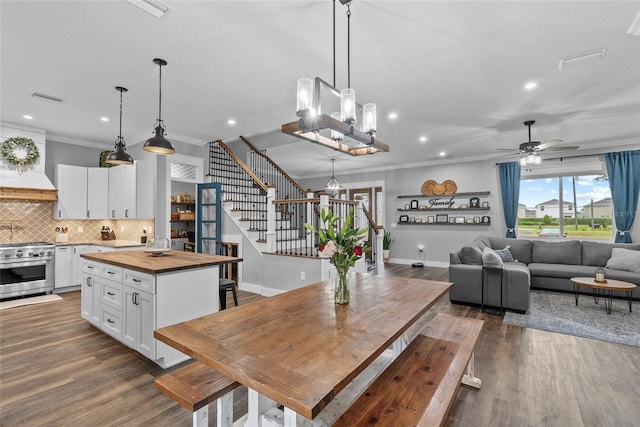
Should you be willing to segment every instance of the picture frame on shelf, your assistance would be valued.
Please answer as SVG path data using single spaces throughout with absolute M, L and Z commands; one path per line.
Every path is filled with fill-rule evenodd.
M 410 208 L 410 204 L 405 204 L 404 207 L 405 210 L 409 210 Z
M 472 218 L 466 218 L 465 221 L 465 223 L 469 224 L 473 224 L 474 223 L 474 219 Z
M 427 223 L 431 223 L 429 224 L 435 223 L 435 217 L 433 216 L 428 216 L 427 219 Z
M 437 216 L 436 214 L 435 221 L 437 223 L 447 223 L 448 221 L 448 215 L 446 214 L 438 214 Z
M 425 205 L 419 205 L 419 210 L 426 210 L 427 208 L 427 206 Z
M 414 223 L 416 222 L 416 218 L 414 217 L 410 217 L 409 220 L 410 223 Z
M 469 207 L 469 205 L 465 204 L 460 204 L 459 207 L 461 209 L 468 209 Z
M 455 219 L 455 223 L 458 224 L 464 224 L 465 222 L 465 217 L 456 217 Z
M 409 222 L 409 218 L 408 215 L 400 215 L 399 220 L 400 223 L 407 223 Z
M 417 218 L 416 221 L 416 223 L 420 223 L 420 225 L 423 221 L 423 219 L 419 218 Z
M 448 218 L 448 223 L 451 224 L 455 224 L 456 222 L 456 217 L 451 216 L 451 217 Z
M 415 200 L 411 200 L 410 205 L 410 209 L 418 209 L 419 205 L 419 204 L 418 200 L 414 199 Z
M 469 206 L 472 208 L 479 208 L 480 206 L 480 199 L 477 197 L 471 197 L 469 201 Z
M 489 224 L 490 222 L 490 217 L 488 216 L 483 216 L 482 219 L 482 223 L 485 224 Z
M 488 201 L 484 201 L 483 203 L 482 201 L 482 207 L 485 208 L 489 208 L 489 203 Z
M 481 218 L 478 216 L 477 216 L 473 218 L 473 223 L 479 223 L 481 222 Z

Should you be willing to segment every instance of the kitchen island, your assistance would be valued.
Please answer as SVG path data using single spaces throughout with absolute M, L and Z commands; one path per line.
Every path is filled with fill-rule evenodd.
M 82 280 L 81 315 L 96 327 L 153 361 L 161 367 L 166 368 L 187 360 L 188 356 L 157 340 L 152 336 L 155 329 L 192 319 L 218 311 L 219 300 L 218 287 L 220 265 L 241 262 L 242 258 L 177 251 L 169 251 L 159 256 L 142 251 L 127 251 L 123 252 L 92 253 L 82 254 Z

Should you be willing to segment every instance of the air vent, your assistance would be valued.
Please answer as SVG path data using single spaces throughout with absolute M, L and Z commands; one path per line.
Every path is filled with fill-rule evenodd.
M 603 60 L 607 51 L 607 48 L 602 48 L 595 50 L 570 56 L 563 58 L 559 61 L 559 70 L 562 71 L 566 66 L 570 64 L 572 65 L 576 63 L 581 62 L 588 60 Z
M 127 0 L 129 3 L 134 5 L 148 13 L 158 18 L 162 18 L 164 15 L 170 11 L 169 5 L 157 0 Z
M 49 101 L 56 102 L 60 103 L 63 102 L 63 99 L 53 96 L 40 93 L 36 92 L 35 92 L 31 95 L 34 97 L 40 98 Z

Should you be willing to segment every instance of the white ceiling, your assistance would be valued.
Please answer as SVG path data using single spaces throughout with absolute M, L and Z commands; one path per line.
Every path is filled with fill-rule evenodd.
M 351 80 L 359 102 L 375 102 L 378 107 L 378 137 L 391 147 L 391 152 L 356 158 L 280 134 L 280 125 L 295 120 L 295 94 L 297 78 L 318 76 L 332 83 L 332 1 L 170 1 L 171 12 L 159 19 L 124 1 L 4 1 L 0 1 L 1 27 L 1 120 L 46 129 L 48 139 L 111 148 L 118 133 L 119 84 L 130 90 L 124 95 L 123 136 L 130 146 L 151 137 L 158 111 L 158 67 L 151 60 L 159 56 L 169 62 L 163 69 L 163 115 L 169 139 L 177 145 L 246 136 L 296 178 L 326 175 L 331 169 L 330 157 L 336 157 L 336 174 L 356 170 L 461 161 L 502 155 L 498 149 L 514 149 L 528 138 L 524 120 L 534 119 L 533 140 L 562 139 L 562 145 L 581 146 L 573 155 L 613 146 L 640 147 L 640 38 L 627 33 L 640 11 L 639 1 L 353 1 L 352 8 Z M 337 2 L 337 88 L 346 87 L 346 8 Z M 605 60 L 590 60 L 557 69 L 561 58 L 607 47 Z M 61 98 L 63 103 L 48 102 L 31 96 L 33 91 Z M 539 86 L 528 92 L 522 86 L 532 80 Z M 386 115 L 396 111 L 399 118 L 392 122 Z M 427 144 L 417 141 L 422 134 L 428 137 Z M 32 115 L 35 119 L 25 122 L 22 114 Z M 227 124 L 229 117 L 238 121 L 234 127 Z M 102 116 L 111 118 L 109 124 L 99 121 Z M 439 151 L 447 152 L 445 159 L 438 158 Z

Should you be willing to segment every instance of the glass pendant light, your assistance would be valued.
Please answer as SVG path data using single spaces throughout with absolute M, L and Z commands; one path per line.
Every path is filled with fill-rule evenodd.
M 331 135 L 331 139 L 335 141 L 342 141 L 344 138 L 344 134 L 335 130 L 332 129 L 330 135 Z M 341 113 L 339 112 L 332 112 L 331 117 L 337 120 L 341 120 Z
M 377 125 L 376 108 L 376 104 L 372 103 L 368 103 L 363 105 L 363 131 L 368 134 L 371 135 L 375 134 Z
M 161 87 L 162 77 L 162 66 L 167 66 L 167 61 L 156 57 L 153 62 L 159 65 L 160 72 L 159 75 L 159 111 L 157 125 L 155 128 L 155 136 L 147 140 L 144 144 L 143 150 L 158 154 L 172 154 L 176 152 L 171 142 L 164 137 L 165 130 L 161 116 L 161 103 L 162 91 Z
M 122 135 L 122 93 L 127 91 L 127 89 L 123 87 L 118 86 L 114 88 L 120 92 L 120 117 L 119 134 L 115 142 L 115 150 L 109 154 L 105 161 L 110 164 L 117 165 L 125 164 L 126 165 L 133 165 L 134 163 L 133 159 L 126 151 L 126 145 Z
M 332 158 L 332 175 L 325 186 L 325 190 L 334 198 L 338 195 L 340 189 L 340 185 L 339 181 L 335 178 L 334 173 L 334 166 L 335 160 L 336 159 Z
M 313 85 L 312 79 L 306 78 L 300 78 L 297 82 L 297 106 L 296 113 L 298 117 L 304 117 L 312 113 Z

